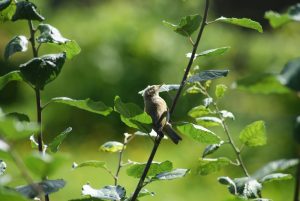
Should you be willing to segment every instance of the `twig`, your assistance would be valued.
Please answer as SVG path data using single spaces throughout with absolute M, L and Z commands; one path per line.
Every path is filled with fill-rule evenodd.
M 296 201 L 299 201 L 299 197 L 300 183 L 300 162 L 297 166 L 296 174 L 295 179 L 295 184 L 294 195 L 294 199 L 292 200 Z
M 197 38 L 194 45 L 193 46 L 192 54 L 188 63 L 182 80 L 180 86 L 174 99 L 170 110 L 170 115 L 173 113 L 182 90 L 184 86 L 189 72 L 192 66 L 197 49 L 203 32 L 206 25 L 206 21 L 208 13 L 209 4 L 209 0 L 206 0 L 203 18 L 201 24 L 199 32 L 197 36 Z M 163 137 L 163 133 L 158 133 L 158 135 L 156 139 L 150 155 L 146 164 L 145 168 L 137 186 L 130 200 L 135 201 L 137 198 L 139 193 L 143 187 L 145 179 L 149 170 L 155 155 Z

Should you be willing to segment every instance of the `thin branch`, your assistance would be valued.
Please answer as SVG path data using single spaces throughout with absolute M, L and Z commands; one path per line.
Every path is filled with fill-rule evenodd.
M 299 201 L 299 197 L 300 185 L 300 162 L 297 166 L 296 174 L 295 179 L 295 186 L 294 193 L 294 197 L 293 201 Z

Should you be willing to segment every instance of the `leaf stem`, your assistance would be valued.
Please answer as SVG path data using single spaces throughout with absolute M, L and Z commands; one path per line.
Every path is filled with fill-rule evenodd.
M 189 72 L 192 66 L 197 49 L 201 38 L 205 27 L 208 14 L 209 4 L 209 0 L 206 0 L 205 3 L 204 13 L 200 28 L 198 33 L 197 38 L 193 46 L 192 54 L 190 58 L 184 73 L 180 86 L 174 99 L 170 110 L 170 115 L 173 113 L 184 86 Z M 158 133 L 158 134 L 155 140 L 151 153 L 149 157 L 142 175 L 136 188 L 130 200 L 135 201 L 137 198 L 139 193 L 143 187 L 144 186 L 144 182 L 153 160 L 159 146 L 163 137 L 163 133 Z

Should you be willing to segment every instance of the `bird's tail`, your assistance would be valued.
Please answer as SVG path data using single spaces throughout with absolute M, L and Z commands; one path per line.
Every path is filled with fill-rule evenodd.
M 168 123 L 164 126 L 163 131 L 175 144 L 178 144 L 181 139 L 182 141 L 182 139 L 172 127 L 171 124 Z

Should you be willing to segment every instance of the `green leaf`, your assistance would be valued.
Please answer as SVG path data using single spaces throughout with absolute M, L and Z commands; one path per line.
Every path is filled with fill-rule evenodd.
M 269 20 L 270 25 L 274 28 L 277 28 L 291 21 L 290 16 L 287 14 L 280 14 L 276 12 L 272 11 L 267 11 L 269 12 L 266 12 L 264 17 Z
M 59 180 L 45 180 L 41 182 L 37 183 L 34 184 L 37 185 L 38 185 L 42 190 L 45 194 L 50 194 L 56 192 L 65 186 L 65 181 L 61 179 L 57 179 Z M 39 194 L 40 193 L 36 191 L 32 185 L 28 185 L 26 186 L 22 186 L 16 187 L 16 191 L 27 197 L 32 199 L 38 196 Z
M 49 102 L 60 103 L 65 104 L 71 106 L 84 110 L 90 112 L 106 116 L 110 114 L 112 112 L 112 108 L 107 106 L 103 103 L 100 101 L 94 101 L 90 99 L 81 100 L 77 100 L 65 97 L 58 97 L 51 99 L 51 101 Z
M 263 178 L 258 181 L 261 183 L 266 183 L 275 181 L 279 181 L 292 179 L 292 175 L 288 174 L 276 173 L 268 175 L 267 175 L 263 177 Z
M 114 110 L 119 113 L 120 113 L 122 122 L 126 124 L 127 126 L 138 129 L 146 133 L 148 133 L 151 131 L 151 127 L 152 126 L 148 127 L 142 125 L 152 124 L 152 120 L 150 116 L 148 115 L 141 109 L 136 105 L 132 103 L 123 103 L 120 97 L 118 96 L 116 96 L 114 102 Z
M 100 150 L 106 152 L 112 152 L 110 153 L 120 152 L 122 151 L 124 146 L 123 143 L 122 143 L 115 141 L 111 141 L 107 142 L 102 145 L 101 144 Z
M 291 92 L 285 87 L 281 84 L 278 78 L 275 74 L 265 73 L 261 73 L 263 74 L 257 74 L 250 76 L 244 78 L 239 80 L 235 83 L 234 84 L 234 88 L 241 90 L 248 91 L 252 93 L 267 94 L 275 93 L 276 94 L 283 94 Z
M 65 159 L 66 158 L 59 155 L 52 156 L 48 154 L 42 154 L 38 152 L 33 152 L 32 154 L 26 157 L 25 162 L 26 165 L 31 172 L 38 176 L 42 178 L 45 178 L 46 176 L 50 176 L 55 173 L 58 168 L 64 163 Z
M 13 113 L 9 113 L 5 115 L 5 116 L 9 118 L 13 118 L 19 121 L 24 122 L 24 121 L 26 122 L 30 122 L 30 121 L 29 117 L 25 114 L 20 113 L 16 112 L 11 112 Z
M 222 157 L 219 158 L 211 159 L 206 158 L 202 159 L 200 159 L 198 168 L 197 169 L 198 174 L 202 175 L 203 176 L 219 171 L 224 167 L 230 164 L 231 163 L 229 159 Z
M 68 38 L 64 38 L 56 28 L 48 24 L 41 24 L 36 28 L 40 31 L 40 35 L 37 39 L 38 42 L 41 43 L 51 43 L 59 46 L 62 51 L 66 52 L 66 55 L 68 59 L 70 59 L 76 55 L 80 53 L 81 50 L 79 46 L 76 42 L 77 41 L 66 39 Z
M 119 185 L 115 186 L 110 185 L 100 189 L 96 189 L 92 188 L 89 184 L 87 184 L 82 187 L 82 194 L 90 196 L 94 198 L 98 198 L 108 200 L 118 200 L 118 201 L 124 198 L 125 198 L 126 192 L 125 188 Z
M 14 81 L 23 81 L 23 78 L 21 73 L 19 72 L 21 71 L 14 71 L 10 72 L 0 77 L 0 89 L 3 89 L 5 85 L 6 86 L 9 82 Z
M 216 56 L 224 54 L 225 52 L 231 48 L 232 47 L 226 46 L 228 47 L 223 47 L 212 49 L 207 50 L 199 53 L 200 54 L 195 54 L 195 58 L 202 56 Z M 193 54 L 189 53 L 185 55 L 189 58 L 191 58 L 191 55 Z
M 106 164 L 106 162 L 93 160 L 89 160 L 91 161 L 86 161 L 82 163 L 78 164 L 74 162 L 72 166 L 73 169 L 75 169 L 83 167 L 91 167 L 100 168 L 107 169 Z
M 300 4 L 298 3 L 295 5 L 291 6 L 288 10 L 288 14 L 291 19 L 295 21 L 298 21 L 299 23 L 300 19 Z
M 195 107 L 191 109 L 188 113 L 188 115 L 194 118 L 195 118 L 207 115 L 213 113 L 209 110 L 210 109 L 202 105 L 199 106 Z
M 218 84 L 216 87 L 215 92 L 215 96 L 218 98 L 222 98 L 227 90 L 228 88 L 226 85 L 222 84 Z
M 7 166 L 7 164 L 2 160 L 0 160 L 0 176 L 4 174 L 6 170 Z
M 190 137 L 194 140 L 201 143 L 205 143 L 210 144 L 219 143 L 220 141 L 220 137 L 219 137 L 211 131 L 199 125 L 195 125 L 191 123 L 190 123 L 182 125 L 176 127 L 181 133 Z
M 181 178 L 185 176 L 186 176 L 186 174 L 191 170 L 187 169 L 175 169 L 173 170 L 168 172 L 164 172 L 157 175 L 156 175 L 154 179 L 163 180 L 171 180 Z
M 220 147 L 224 142 L 222 141 L 218 144 L 212 144 L 207 146 L 203 152 L 202 157 L 202 158 L 206 157 L 206 156 L 211 154 L 218 150 Z
M 250 199 L 261 198 L 261 194 L 262 186 L 257 180 L 251 178 L 245 177 L 241 178 L 237 178 L 233 180 L 235 184 L 236 185 L 233 185 L 229 184 L 228 189 L 231 194 L 247 199 Z
M 298 159 L 280 159 L 282 160 L 278 160 L 270 162 L 257 171 L 252 175 L 253 178 L 260 179 L 267 175 L 274 173 L 274 172 L 283 171 L 295 166 L 298 165 L 299 161 Z
M 221 177 L 218 177 L 218 181 L 219 183 L 224 185 L 235 186 L 235 184 L 234 182 L 231 178 L 227 177 L 223 177 L 225 176 Z
M 267 141 L 265 127 L 265 123 L 262 121 L 256 121 L 246 126 L 240 133 L 239 139 L 246 145 L 252 147 L 260 146 L 265 145 Z
M 24 197 L 24 196 L 12 189 L 10 189 L 6 187 L 1 186 L 0 189 L 0 200 L 5 201 L 28 201 L 30 200 Z
M 186 89 L 184 95 L 189 94 L 198 94 L 203 92 L 201 88 L 198 87 L 193 85 L 193 86 L 190 87 Z
M 12 55 L 17 52 L 23 52 L 27 51 L 28 47 L 28 41 L 26 37 L 21 35 L 22 36 L 17 36 L 12 39 L 7 45 L 5 49 L 4 56 L 5 60 L 9 60 L 7 59 Z
M 146 196 L 150 196 L 148 195 L 153 196 L 156 194 L 154 192 L 150 192 L 150 191 L 146 189 L 142 189 L 139 194 L 138 197 L 139 198 Z
M 192 15 L 183 17 L 180 21 L 178 25 L 176 25 L 166 21 L 163 21 L 163 22 L 166 26 L 171 28 L 174 31 L 179 34 L 187 37 L 191 36 L 198 28 L 200 25 L 202 18 L 200 15 L 196 14 L 197 15 Z
M 5 9 L 10 5 L 12 1 L 10 0 L 4 0 L 0 1 L 0 11 L 4 10 Z
M 197 125 L 200 125 L 206 127 L 213 127 L 222 125 L 222 120 L 216 117 L 204 116 L 205 117 L 200 117 L 196 118 Z
M 94 198 L 80 198 L 78 199 L 73 199 L 68 201 L 104 201 L 102 199 Z
M 37 123 L 29 122 L 20 122 L 13 118 L 2 118 L 4 117 L 0 118 L 0 128 L 1 136 L 8 140 L 17 140 L 28 137 L 34 133 L 38 132 L 40 128 L 38 124 Z
M 31 59 L 31 60 L 24 64 L 20 65 L 20 70 L 22 74 L 24 79 L 30 83 L 35 87 L 42 90 L 46 84 L 47 84 L 56 79 L 60 72 L 62 68 L 66 58 L 66 54 L 65 53 L 61 53 L 59 54 L 52 54 L 41 56 L 43 57 L 35 58 Z
M 226 110 L 221 110 L 220 113 L 224 119 L 229 118 L 233 120 L 235 120 L 235 117 L 232 112 L 230 112 Z
M 168 161 L 165 161 L 160 163 L 158 162 L 152 162 L 151 166 L 147 174 L 147 177 L 152 177 L 164 172 L 171 171 L 173 167 L 172 162 Z M 146 165 L 146 163 L 138 163 L 131 165 L 127 170 L 127 175 L 136 178 L 140 178 L 142 175 Z
M 21 20 L 33 20 L 42 21 L 46 19 L 41 15 L 41 13 L 40 15 L 36 9 L 37 8 L 36 5 L 31 2 L 25 1 L 19 1 L 21 2 L 17 2 L 16 5 L 17 7 L 15 12 L 12 18 L 12 21 Z
M 257 22 L 247 18 L 239 18 L 241 19 L 235 18 L 231 18 L 221 17 L 215 20 L 215 21 L 219 22 L 218 21 L 235 25 L 251 29 L 253 29 L 261 33 L 263 32 L 262 26 Z
M 192 82 L 190 83 L 197 82 L 201 82 L 209 80 L 217 79 L 222 77 L 226 77 L 229 71 L 230 70 L 205 70 L 207 71 L 202 71 L 194 75 L 190 76 L 187 80 L 187 82 Z
M 16 2 L 13 0 L 6 0 L 1 3 L 0 14 L 0 22 L 5 22 L 11 20 L 16 11 Z M 9 2 L 9 4 L 7 7 L 7 3 Z
M 60 146 L 63 141 L 72 130 L 72 129 L 73 128 L 69 127 L 67 129 L 54 138 L 52 142 L 48 145 L 51 151 L 51 152 L 56 153 L 59 149 Z
M 281 83 L 291 89 L 296 91 L 300 91 L 300 58 L 298 58 L 288 62 L 284 67 L 280 74 L 279 79 Z

